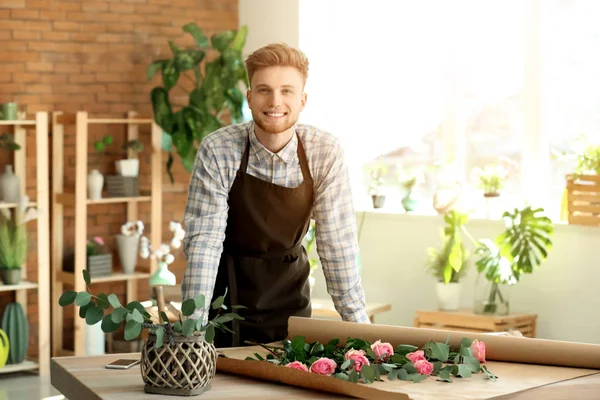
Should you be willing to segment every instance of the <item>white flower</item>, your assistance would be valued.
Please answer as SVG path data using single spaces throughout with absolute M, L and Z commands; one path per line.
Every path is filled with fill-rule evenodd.
M 170 246 L 167 244 L 161 244 L 159 250 L 163 255 L 170 253 Z
M 175 249 L 177 249 L 181 247 L 181 241 L 174 238 L 171 242 L 171 247 Z
M 173 232 L 175 231 L 177 227 L 177 223 L 175 221 L 171 221 L 169 224 L 169 229 L 172 233 Z
M 142 221 L 140 220 L 139 219 L 136 223 L 137 228 L 137 232 L 138 236 L 141 236 L 144 230 L 144 225 Z
M 150 253 L 148 249 L 146 248 L 140 250 L 140 255 L 143 259 L 147 259 L 150 255 Z
M 165 257 L 165 261 L 167 264 L 171 264 L 173 263 L 175 259 L 173 255 L 171 254 L 167 254 Z

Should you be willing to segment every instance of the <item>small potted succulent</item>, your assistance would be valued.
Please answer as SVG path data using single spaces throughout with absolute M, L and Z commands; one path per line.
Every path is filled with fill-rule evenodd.
M 129 158 L 116 161 L 115 166 L 118 174 L 124 177 L 137 177 L 139 174 L 139 160 L 136 158 Z M 140 140 L 136 139 L 127 142 L 123 147 L 124 150 L 131 150 L 135 152 L 140 153 L 144 148 L 143 144 Z
M 189 396 L 198 395 L 210 389 L 212 381 L 216 373 L 217 353 L 213 342 L 216 330 L 231 331 L 225 324 L 235 319 L 244 320 L 236 313 L 223 313 L 227 308 L 224 304 L 225 294 L 215 299 L 211 306 L 218 311 L 214 319 L 205 321 L 205 297 L 201 295 L 183 301 L 177 321 L 171 322 L 164 311 L 154 315 L 139 302 L 135 301 L 122 305 L 116 295 L 100 293 L 94 296 L 89 290 L 91 279 L 89 273 L 84 269 L 83 276 L 88 290 L 79 292 L 69 290 L 64 292 L 59 299 L 59 305 L 63 307 L 75 304 L 79 309 L 79 316 L 85 320 L 87 325 L 94 325 L 100 322 L 102 331 L 106 333 L 116 332 L 124 325 L 124 338 L 128 341 L 138 338 L 144 328 L 149 330 L 148 337 L 142 348 L 140 368 L 145 392 L 155 394 Z M 233 309 L 246 308 L 242 306 L 232 306 Z
M 112 275 L 112 255 L 106 248 L 104 240 L 101 237 L 97 236 L 91 239 L 88 239 L 86 246 L 86 254 L 87 260 L 86 267 L 92 277 L 108 276 Z
M 138 254 L 139 242 L 144 230 L 144 226 L 143 221 L 139 220 L 134 222 L 128 222 L 122 225 L 120 234 L 115 235 L 120 262 L 123 273 L 128 274 L 134 274 Z
M 21 280 L 21 266 L 26 262 L 28 247 L 28 236 L 26 226 L 27 223 L 37 218 L 38 214 L 38 210 L 34 208 L 28 207 L 29 201 L 28 195 L 20 199 L 19 206 L 14 210 L 4 208 L 0 209 L 0 271 L 4 284 L 9 285 L 13 285 L 18 284 Z
M 371 181 L 369 187 L 369 191 L 372 198 L 373 206 L 375 208 L 382 208 L 385 203 L 385 196 L 382 191 L 382 187 L 384 182 L 384 177 L 387 173 L 387 166 L 379 160 L 367 166 L 366 168 L 370 176 Z

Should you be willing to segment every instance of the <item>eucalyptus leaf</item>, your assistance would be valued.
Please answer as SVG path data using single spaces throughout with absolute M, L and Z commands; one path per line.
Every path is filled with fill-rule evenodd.
M 76 305 L 80 307 L 86 306 L 91 300 L 91 294 L 87 292 L 83 291 L 78 293 L 77 294 L 75 300 L 74 300 Z
M 131 314 L 133 320 L 141 324 L 145 321 L 144 320 L 143 316 L 139 311 L 138 309 L 134 309 L 132 313 Z
M 94 325 L 103 319 L 104 315 L 103 309 L 100 307 L 96 306 L 92 306 L 87 309 L 87 310 L 85 318 L 87 326 L 88 325 Z
M 110 333 L 115 332 L 120 328 L 121 324 L 119 321 L 119 323 L 115 323 L 112 319 L 112 314 L 107 314 L 102 320 L 101 326 L 101 330 L 106 333 Z
M 164 342 L 164 336 L 165 332 L 163 327 L 158 327 L 160 328 L 157 328 L 155 333 L 156 337 L 156 346 L 157 348 L 161 348 L 163 346 Z
M 189 337 L 193 334 L 195 329 L 196 321 L 192 319 L 186 319 L 183 324 L 182 331 L 184 335 Z
M 195 312 L 196 308 L 196 304 L 195 299 L 191 298 L 189 299 L 184 300 L 181 306 L 181 311 L 184 316 L 189 316 L 193 314 Z
M 82 273 L 84 278 L 84 280 L 87 286 L 89 286 L 91 285 L 91 281 L 90 277 L 89 272 L 87 269 L 84 269 Z
M 125 340 L 132 340 L 138 337 L 141 332 L 141 324 L 133 320 L 131 320 L 126 323 L 125 327 L 124 336 Z
M 63 293 L 59 299 L 59 305 L 62 306 L 67 306 L 73 303 L 74 302 L 77 295 L 77 292 L 70 290 L 68 290 Z
M 215 330 L 214 325 L 210 324 L 209 325 L 206 330 L 205 335 L 205 339 L 207 343 L 212 343 L 214 339 L 215 335 Z
M 111 294 L 108 296 L 108 300 L 111 306 L 116 310 L 116 309 L 122 307 L 118 298 L 115 294 Z
M 121 323 L 129 313 L 129 310 L 123 307 L 118 307 L 120 308 L 115 309 L 111 315 L 111 318 L 114 323 Z

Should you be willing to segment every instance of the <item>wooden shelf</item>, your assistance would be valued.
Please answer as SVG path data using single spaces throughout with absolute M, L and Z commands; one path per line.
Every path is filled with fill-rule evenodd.
M 144 271 L 142 272 L 135 272 L 132 274 L 127 274 L 119 272 L 116 272 L 109 276 L 97 277 L 91 277 L 92 285 L 98 283 L 112 282 L 133 280 L 140 279 L 149 278 L 151 274 L 148 272 Z M 63 283 L 74 285 L 75 279 L 74 273 L 65 271 L 60 271 L 58 275 L 59 275 L 59 280 Z
M 152 201 L 152 197 L 149 195 L 145 195 L 145 193 L 141 193 L 144 195 L 133 197 L 110 197 L 102 198 L 98 200 L 93 200 L 87 199 L 85 204 L 91 205 L 106 204 L 119 203 L 142 202 L 148 202 Z M 75 203 L 75 194 L 67 192 L 68 193 L 59 193 L 55 194 L 55 201 L 60 204 L 68 206 L 73 206 Z
M 88 225 L 88 217 L 103 212 L 93 205 L 122 204 L 126 206 L 119 218 L 124 222 L 139 220 L 139 210 L 142 203 L 150 205 L 150 221 L 144 221 L 145 225 L 150 227 L 149 240 L 155 247 L 161 243 L 162 223 L 162 129 L 150 118 L 143 118 L 132 112 L 113 118 L 104 118 L 92 117 L 85 110 L 72 114 L 54 112 L 52 116 L 52 149 L 53 153 L 52 174 L 52 294 L 52 353 L 54 357 L 66 354 L 77 356 L 85 355 L 85 320 L 75 317 L 72 327 L 64 325 L 63 310 L 57 302 L 67 288 L 79 292 L 87 290 L 81 272 L 86 269 L 86 245 L 87 237 L 92 234 L 95 227 Z M 148 187 L 142 187 L 139 196 L 131 197 L 107 197 L 97 200 L 89 200 L 87 191 L 88 153 L 91 127 L 95 124 L 125 124 L 127 141 L 138 140 L 144 141 L 144 148 L 150 150 L 150 164 L 140 165 L 149 175 Z M 157 270 L 156 260 L 151 260 L 149 264 L 141 263 L 134 274 L 124 274 L 117 264 L 112 275 L 103 277 L 91 277 L 92 284 L 101 283 L 122 282 L 126 284 L 125 295 L 119 300 L 124 304 L 138 300 L 140 280 L 148 278 Z M 75 169 L 67 171 L 63 154 L 65 139 L 65 126 L 67 125 L 74 125 L 75 157 Z M 63 271 L 64 254 L 67 247 L 64 243 L 72 243 L 71 250 L 74 254 L 73 272 Z M 74 214 L 74 229 L 65 233 L 64 216 L 66 212 Z M 67 351 L 64 347 L 63 335 L 66 329 L 72 330 L 72 351 Z M 151 124 L 150 135 L 140 136 L 140 124 Z M 74 175 L 74 185 L 66 190 L 65 183 L 67 173 Z M 129 148 L 126 158 L 133 159 L 138 158 L 138 153 Z M 109 229 L 118 233 L 119 227 L 112 225 Z M 65 241 L 65 235 L 72 236 L 70 241 Z
M 3 201 L 0 201 L 0 208 L 15 208 L 19 206 L 19 203 L 7 203 Z M 34 207 L 36 206 L 35 202 L 31 202 L 27 203 L 27 207 Z
M 32 125 L 36 125 L 36 121 L 34 120 L 0 120 L 0 126 L 4 125 L 5 127 L 6 125 L 13 126 L 19 126 Z
M 10 285 L 0 284 L 0 292 L 13 291 L 30 289 L 34 289 L 38 288 L 38 284 L 34 282 L 23 281 L 18 284 L 14 285 Z
M 0 369 L 0 375 L 5 374 L 24 371 L 35 370 L 39 368 L 39 364 L 30 360 L 26 360 L 21 363 L 17 364 L 8 364 L 1 368 Z

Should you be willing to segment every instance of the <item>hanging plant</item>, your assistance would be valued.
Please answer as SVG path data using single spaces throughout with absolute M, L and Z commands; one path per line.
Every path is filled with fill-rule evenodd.
M 173 147 L 179 156 L 185 169 L 191 173 L 199 144 L 208 134 L 228 124 L 223 118 L 228 114 L 234 124 L 241 122 L 243 115 L 242 111 L 246 100 L 244 90 L 249 86 L 248 79 L 242 56 L 242 51 L 247 35 L 247 27 L 243 26 L 238 30 L 229 30 L 212 35 L 210 41 L 197 24 L 192 22 L 184 25 L 182 29 L 193 37 L 196 46 L 190 48 L 180 49 L 172 40 L 168 43 L 173 54 L 173 58 L 156 60 L 147 67 L 147 79 L 152 80 L 155 74 L 160 71 L 163 85 L 152 88 L 151 99 L 155 121 L 163 130 L 162 148 L 169 153 L 167 171 L 172 182 L 174 182 L 171 170 L 174 159 L 172 151 Z M 193 88 L 189 93 L 189 104 L 176 111 L 172 107 L 169 97 L 170 92 L 178 83 L 182 75 L 193 81 Z M 210 51 L 218 53 L 217 57 L 204 63 L 204 72 L 200 66 Z

